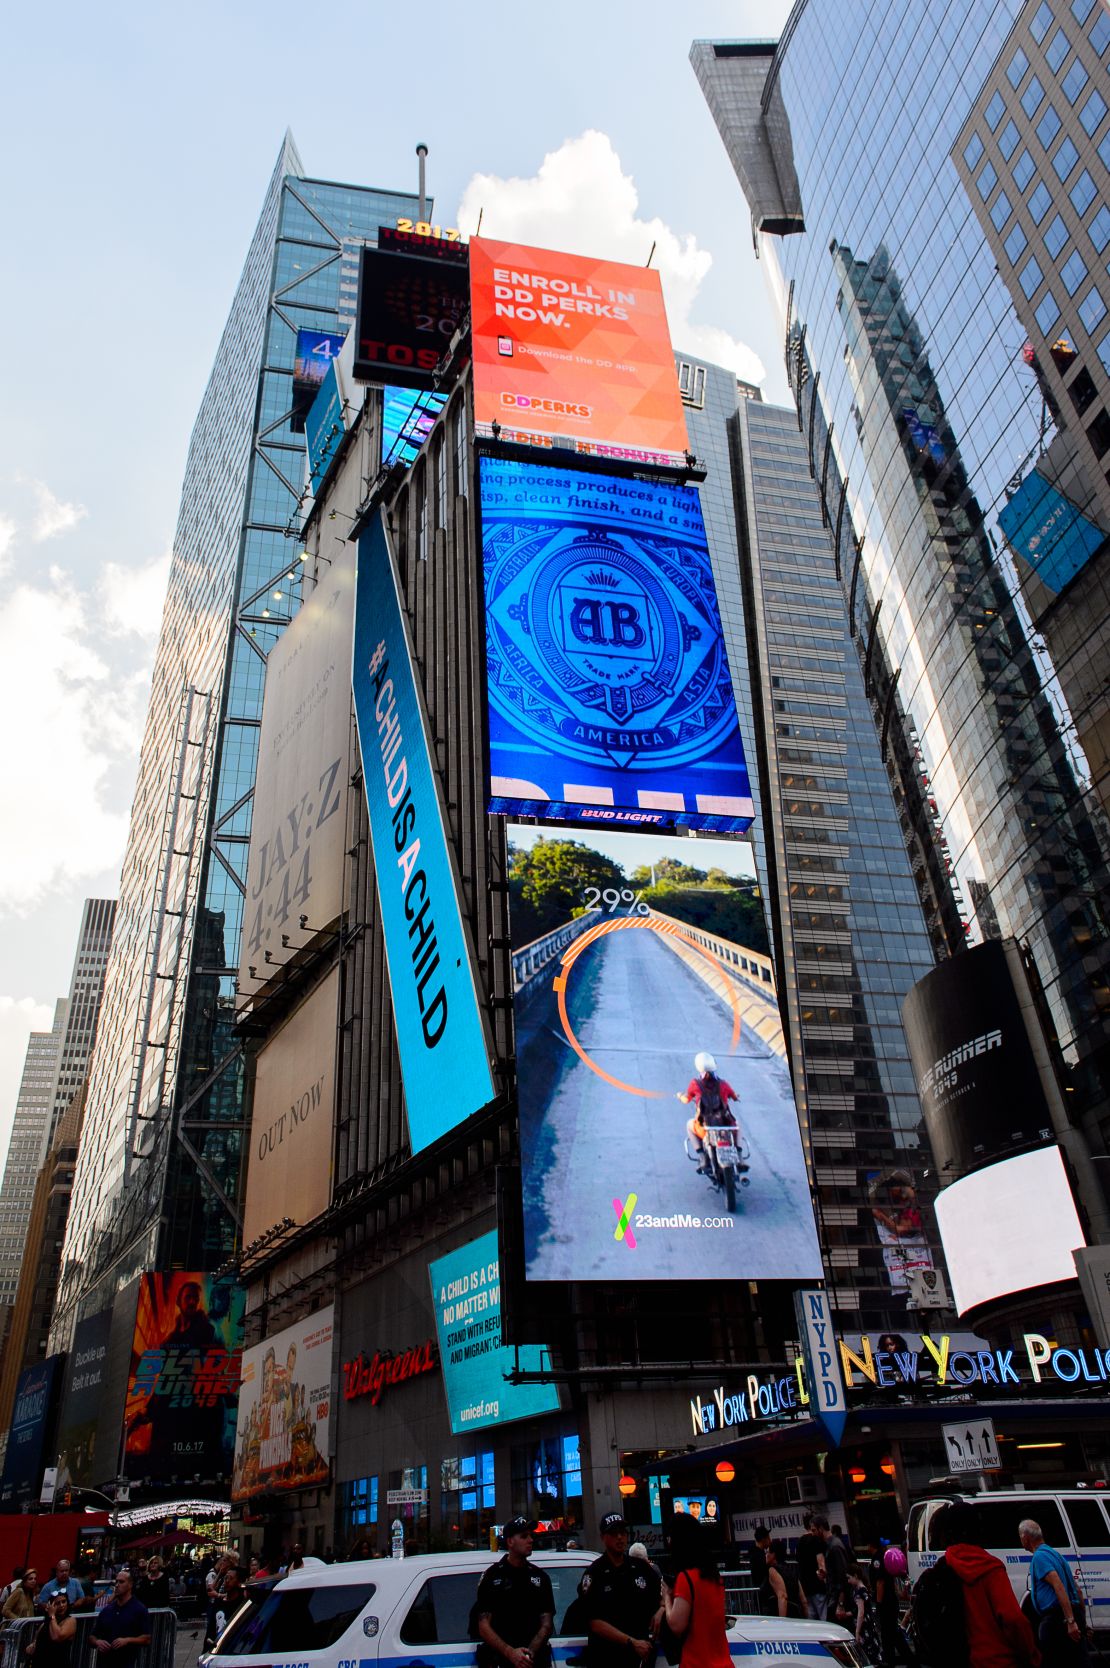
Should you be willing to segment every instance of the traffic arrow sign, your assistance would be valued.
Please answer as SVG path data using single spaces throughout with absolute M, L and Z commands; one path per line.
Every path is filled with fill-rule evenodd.
M 950 1474 L 999 1470 L 1002 1464 L 997 1444 L 992 1419 L 964 1420 L 957 1424 L 946 1424 L 942 1428 Z

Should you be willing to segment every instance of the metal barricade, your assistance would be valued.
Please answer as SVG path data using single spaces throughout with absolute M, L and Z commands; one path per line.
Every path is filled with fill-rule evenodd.
M 150 1644 L 139 1649 L 136 1668 L 175 1668 L 175 1651 L 177 1620 L 175 1612 L 167 1607 L 150 1610 L 151 1626 Z M 26 1646 L 32 1637 L 44 1624 L 41 1618 L 23 1618 L 9 1623 L 0 1635 L 2 1650 L 0 1668 L 33 1668 L 34 1657 L 28 1660 L 25 1655 Z M 90 1636 L 98 1612 L 77 1612 L 77 1630 L 71 1654 L 71 1668 L 90 1668 L 90 1663 L 100 1660 L 91 1649 Z

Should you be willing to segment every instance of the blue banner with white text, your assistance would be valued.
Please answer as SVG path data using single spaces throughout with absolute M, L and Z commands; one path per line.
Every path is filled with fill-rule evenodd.
M 379 516 L 359 538 L 356 586 L 353 686 L 376 875 L 412 1149 L 419 1152 L 495 1097 L 488 1044 L 473 976 L 471 952 L 461 914 L 459 890 L 445 826 L 391 551 Z

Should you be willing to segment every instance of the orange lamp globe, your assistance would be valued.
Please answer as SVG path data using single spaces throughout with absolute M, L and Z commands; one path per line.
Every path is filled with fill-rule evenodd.
M 731 1483 L 734 1479 L 736 1474 L 735 1465 L 729 1460 L 720 1460 L 715 1467 L 715 1475 L 718 1481 L 724 1484 Z
M 893 1480 L 896 1475 L 896 1468 L 895 1463 L 892 1457 L 888 1455 L 882 1460 L 880 1469 L 885 1476 Z
M 622 1497 L 628 1497 L 635 1494 L 637 1487 L 636 1479 L 626 1473 L 620 1477 L 618 1484 L 618 1490 Z
M 857 1465 L 850 1468 L 848 1474 L 850 1480 L 854 1485 L 859 1486 L 866 1482 L 867 1476 L 867 1471 L 861 1466 Z

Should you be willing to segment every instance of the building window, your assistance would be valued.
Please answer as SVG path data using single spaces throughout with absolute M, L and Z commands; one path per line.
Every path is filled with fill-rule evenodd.
M 998 176 L 992 164 L 988 161 L 977 178 L 977 185 L 981 198 L 985 201 L 990 195 L 997 183 Z
M 1105 371 L 1110 375 L 1110 335 L 1107 335 L 1099 345 L 1097 350 L 1099 358 Z
M 1102 456 L 1110 449 L 1110 418 L 1104 409 L 1100 409 L 1093 421 L 1088 426 L 1086 432 L 1097 455 Z
M 512 1491 L 512 1509 L 536 1520 L 547 1521 L 562 1519 L 563 1527 L 570 1528 L 582 1522 L 582 1478 L 578 1435 L 569 1434 L 542 1437 L 513 1447 L 511 1453 Z
M 1103 203 L 1088 229 L 1088 234 L 1096 251 L 1101 254 L 1110 242 L 1110 209 Z
M 1107 103 L 1096 90 L 1091 93 L 1080 113 L 1080 121 L 1088 135 L 1093 136 L 1102 122 L 1107 110 Z
M 1005 103 L 1001 94 L 996 91 L 987 105 L 985 112 L 985 119 L 990 130 L 995 132 L 1005 113 Z
M 1046 152 L 1061 129 L 1061 121 L 1053 106 L 1049 105 L 1037 126 L 1037 134 Z
M 465 1541 L 479 1542 L 487 1540 L 489 1531 L 497 1519 L 494 1479 L 494 1452 L 488 1449 L 475 1455 L 452 1457 L 441 1461 L 441 1502 L 442 1520 L 449 1532 Z
M 1029 202 L 1029 207 L 1034 223 L 1039 226 L 1052 204 L 1051 195 L 1043 183 L 1039 182 L 1030 197 Z
M 1083 24 L 1090 14 L 1097 0 L 1072 0 L 1071 10 L 1078 23 Z
M 1005 240 L 1005 250 L 1011 264 L 1015 264 L 1027 246 L 1028 241 L 1025 232 L 1017 221 Z
M 973 170 L 981 159 L 984 153 L 984 144 L 979 134 L 973 134 L 963 152 L 964 161 L 969 171 Z
M 1035 74 L 1030 81 L 1021 99 L 1022 106 L 1027 116 L 1032 119 L 1044 98 L 1044 88 Z
M 1050 66 L 1054 73 L 1058 71 L 1070 52 L 1070 41 L 1062 29 L 1058 29 L 1046 50 L 1046 57 Z
M 1008 198 L 1004 192 L 1000 192 L 991 210 L 991 218 L 996 230 L 1001 231 L 1011 213 L 1011 206 Z
M 1110 172 L 1110 134 L 1107 134 L 1098 146 L 1098 154 L 1104 165 Z
M 1069 234 L 1061 217 L 1056 215 L 1044 234 L 1045 245 L 1051 258 L 1055 260 L 1060 254 L 1068 241 Z
M 1089 77 L 1082 63 L 1077 58 L 1070 67 L 1062 82 L 1063 91 L 1070 104 L 1074 105 L 1088 83 Z
M 1024 192 L 1034 176 L 1035 170 L 1034 163 L 1028 150 L 1024 150 L 1012 168 L 1012 172 L 1015 183 L 1020 191 Z
M 1089 38 L 1094 49 L 1099 56 L 1103 55 L 1110 44 L 1110 13 L 1101 10 L 1091 28 Z
M 1010 61 L 1006 73 L 1011 86 L 1016 90 L 1020 85 L 1029 66 L 1029 59 L 1024 51 L 1019 46 Z
M 1079 306 L 1079 318 L 1090 335 L 1095 330 L 1105 316 L 1107 311 L 1106 305 L 1097 288 L 1093 286 Z
M 1069 194 L 1073 205 L 1080 217 L 1084 215 L 1094 201 L 1097 194 L 1096 188 L 1088 171 L 1084 169 Z
M 999 137 L 998 143 L 1001 152 L 1005 160 L 1009 161 L 1017 147 L 1019 140 L 1018 130 L 1013 120 L 1009 120 Z
M 1065 137 L 1060 146 L 1053 160 L 1053 165 L 1058 176 L 1062 182 L 1066 181 L 1078 163 L 1079 155 L 1077 148 L 1070 137 Z
M 1048 337 L 1059 319 L 1060 312 L 1052 292 L 1048 290 L 1036 310 L 1036 319 L 1042 334 Z
M 1053 21 L 1053 11 L 1047 0 L 1043 0 L 1030 24 L 1030 32 L 1038 44 L 1042 44 Z
M 1073 296 L 1087 275 L 1088 270 L 1086 264 L 1078 251 L 1073 251 L 1061 269 L 1061 276 L 1069 296 Z

